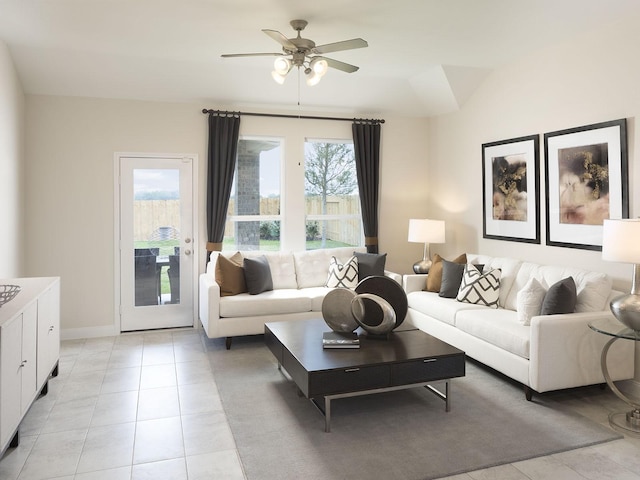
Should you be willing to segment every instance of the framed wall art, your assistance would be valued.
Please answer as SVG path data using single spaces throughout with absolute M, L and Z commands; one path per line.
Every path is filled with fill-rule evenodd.
M 539 135 L 533 135 L 483 144 L 482 148 L 483 170 L 483 238 L 533 243 L 540 243 L 539 194 Z
M 546 191 L 546 245 L 595 250 L 601 251 L 603 220 L 629 218 L 626 118 L 544 134 Z

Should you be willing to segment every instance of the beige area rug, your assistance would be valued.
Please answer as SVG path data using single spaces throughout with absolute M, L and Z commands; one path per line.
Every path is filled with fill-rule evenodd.
M 319 479 L 395 479 L 420 480 L 437 478 L 564 451 L 622 438 L 619 434 L 572 411 L 576 396 L 587 397 L 595 402 L 616 402 L 612 394 L 597 387 L 534 396 L 534 401 L 527 403 L 521 386 L 469 360 L 466 376 L 452 382 L 452 410 L 446 414 L 443 401 L 425 389 L 421 388 L 336 400 L 332 402 L 332 432 L 324 433 L 324 418 L 308 399 L 297 395 L 294 383 L 277 368 L 277 363 L 260 336 L 235 339 L 231 351 L 225 350 L 223 341 L 210 342 L 210 360 L 219 390 L 248 480 Z

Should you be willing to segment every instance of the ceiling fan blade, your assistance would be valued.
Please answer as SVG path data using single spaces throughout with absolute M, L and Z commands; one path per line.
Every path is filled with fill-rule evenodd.
M 273 39 L 275 40 L 288 50 L 296 51 L 297 49 L 296 45 L 289 40 L 288 38 L 278 31 L 266 29 L 261 30 Z
M 220 56 L 224 58 L 241 57 L 245 57 L 266 56 L 283 56 L 283 54 L 281 53 L 243 53 L 239 54 L 223 54 Z
M 364 40 L 360 38 L 354 38 L 356 39 L 347 40 L 323 45 L 319 45 L 312 49 L 313 53 L 322 54 L 339 51 L 361 48 L 367 47 L 368 43 Z
M 360 67 L 343 62 L 339 61 L 329 58 L 320 56 L 312 57 L 322 59 L 326 61 L 328 66 L 332 68 L 340 70 L 348 73 L 352 73 L 358 71 Z

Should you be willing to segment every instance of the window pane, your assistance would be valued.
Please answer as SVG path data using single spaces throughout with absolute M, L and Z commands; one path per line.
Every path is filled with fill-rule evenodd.
M 133 226 L 135 277 L 135 306 L 179 303 L 179 291 L 172 274 L 179 272 L 180 218 L 180 202 L 179 169 L 134 169 L 133 174 L 134 189 Z M 177 261 L 172 270 L 169 266 Z
M 305 145 L 305 204 L 307 249 L 328 248 L 339 246 L 360 246 L 362 241 L 361 216 L 354 153 L 352 143 L 323 140 L 306 140 Z
M 280 176 L 282 156 L 281 139 L 266 138 L 251 138 L 239 140 L 235 175 L 228 210 L 223 250 L 263 250 L 280 250 Z

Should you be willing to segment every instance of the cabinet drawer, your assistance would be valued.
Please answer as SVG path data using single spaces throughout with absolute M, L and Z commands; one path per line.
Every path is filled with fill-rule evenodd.
M 390 367 L 386 365 L 380 366 L 350 368 L 312 373 L 310 380 L 310 388 L 309 397 L 312 398 L 318 396 L 380 388 L 389 386 L 391 377 Z
M 392 385 L 404 385 L 414 383 L 428 382 L 442 379 L 458 377 L 465 375 L 465 360 L 464 355 L 456 355 L 456 356 L 432 358 L 427 358 L 404 363 L 396 364 L 392 365 Z

